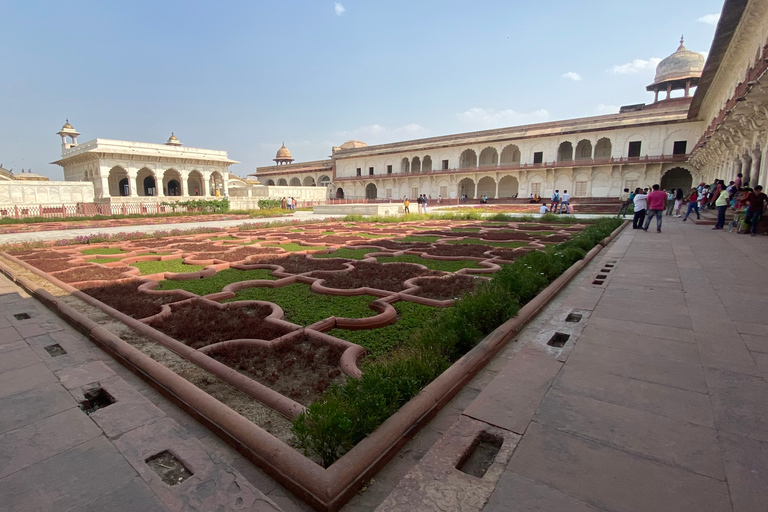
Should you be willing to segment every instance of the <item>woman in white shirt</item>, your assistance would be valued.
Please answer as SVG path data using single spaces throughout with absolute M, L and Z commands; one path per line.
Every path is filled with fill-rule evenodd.
M 642 229 L 646 214 L 647 204 L 647 194 L 644 193 L 642 189 L 636 188 L 633 200 L 634 206 L 633 229 Z

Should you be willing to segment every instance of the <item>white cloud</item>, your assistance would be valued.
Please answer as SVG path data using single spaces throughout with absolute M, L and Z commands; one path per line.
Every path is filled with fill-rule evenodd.
M 610 71 L 614 74 L 634 74 L 643 71 L 654 70 L 661 60 L 660 58 L 651 58 L 647 60 L 639 59 L 635 59 L 631 62 L 620 65 L 614 65 Z
M 615 105 L 608 105 L 600 103 L 595 108 L 595 112 L 600 115 L 607 114 L 613 114 L 619 112 L 620 107 Z
M 542 109 L 533 112 L 525 113 L 518 112 L 512 109 L 498 110 L 475 107 L 461 113 L 456 114 L 457 119 L 467 124 L 475 127 L 486 128 L 500 127 L 520 125 L 543 122 L 549 121 L 550 116 L 549 111 Z
M 697 21 L 711 25 L 716 25 L 718 22 L 720 17 L 720 13 L 717 13 L 713 14 L 708 14 L 701 17 L 697 19 Z
M 564 78 L 570 79 L 574 81 L 578 81 L 582 80 L 582 78 L 578 73 L 571 71 L 570 71 L 560 75 Z
M 340 3 L 338 2 L 334 2 L 334 10 L 336 15 L 338 16 L 342 16 L 346 10 L 344 6 Z

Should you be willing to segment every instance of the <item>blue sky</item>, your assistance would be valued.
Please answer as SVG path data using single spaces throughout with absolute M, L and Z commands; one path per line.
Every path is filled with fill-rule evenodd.
M 494 0 L 351 1 L 331 2 L 313 0 L 190 2 L 145 1 L 117 2 L 0 1 L 0 162 L 5 168 L 26 169 L 61 180 L 61 168 L 48 164 L 60 157 L 60 139 L 56 134 L 68 116 L 83 142 L 97 137 L 163 143 L 173 130 L 186 146 L 227 150 L 230 157 L 243 163 L 230 169 L 241 176 L 269 163 L 283 140 L 298 161 L 326 158 L 332 146 L 354 138 L 370 144 L 615 112 L 620 105 L 653 101 L 645 86 L 652 82 L 656 61 L 674 52 L 683 33 L 688 50 L 708 52 L 722 3 L 714 0 L 659 1 L 545 0 L 527 2 Z

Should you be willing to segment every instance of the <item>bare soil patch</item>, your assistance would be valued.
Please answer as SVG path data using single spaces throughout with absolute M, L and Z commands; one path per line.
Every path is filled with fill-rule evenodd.
M 491 249 L 489 246 L 477 244 L 438 244 L 431 248 L 428 248 L 425 252 L 428 254 L 438 256 L 459 256 L 482 257 L 488 257 L 484 254 Z
M 390 240 L 369 240 L 364 244 L 355 244 L 358 245 L 367 245 L 400 251 L 407 250 L 427 248 L 432 246 L 432 243 L 422 242 L 398 242 Z
M 340 369 L 339 364 L 343 349 L 303 337 L 292 343 L 282 345 L 272 350 L 254 347 L 239 347 L 224 349 L 211 354 L 213 358 L 285 396 L 289 397 L 305 406 L 309 406 L 326 389 L 333 383 L 343 383 L 344 377 Z
M 433 276 L 446 275 L 442 272 L 423 269 L 415 265 L 407 263 L 391 263 L 383 264 L 360 261 L 354 263 L 354 270 L 347 272 L 331 272 L 321 271 L 313 272 L 310 276 L 326 280 L 324 284 L 328 288 L 351 289 L 363 287 L 368 287 L 396 292 L 404 289 L 403 281 L 420 276 Z
M 291 254 L 284 257 L 276 257 L 259 259 L 258 263 L 263 264 L 280 265 L 289 273 L 298 274 L 312 271 L 323 270 L 342 270 L 347 268 L 343 265 L 351 260 L 340 258 L 329 258 L 317 259 L 296 254 Z
M 8 253 L 15 256 L 23 260 L 27 261 L 35 259 L 70 259 L 74 257 L 71 253 L 65 253 L 57 251 L 45 250 L 32 250 L 30 251 L 23 251 L 15 252 L 11 251 Z
M 428 298 L 439 300 L 457 299 L 464 294 L 473 291 L 478 282 L 476 278 L 465 275 L 457 274 L 436 278 L 425 278 L 416 280 L 415 283 L 422 289 L 417 295 Z
M 26 260 L 26 263 L 39 269 L 45 272 L 53 272 L 76 268 L 85 265 L 84 263 L 74 264 L 69 262 L 69 258 L 59 258 L 57 259 L 30 259 Z
M 198 349 L 217 342 L 235 339 L 256 339 L 271 340 L 288 333 L 290 329 L 263 321 L 271 312 L 270 306 L 255 305 L 233 308 L 221 309 L 206 301 L 197 299 L 190 302 L 171 307 L 173 312 L 169 318 L 153 322 L 152 326 L 158 330 L 179 341 L 193 348 Z
M 113 280 L 123 278 L 123 273 L 128 271 L 132 268 L 127 266 L 108 268 L 101 267 L 94 265 L 84 265 L 68 271 L 64 271 L 55 275 L 56 278 L 66 283 L 97 280 Z
M 480 234 L 477 237 L 488 240 L 503 240 L 526 241 L 535 238 L 524 232 L 514 232 L 507 230 L 503 231 L 491 231 Z
M 279 253 L 280 249 L 273 247 L 265 247 L 261 248 L 251 247 L 240 247 L 230 252 L 221 251 L 217 252 L 198 252 L 192 259 L 202 260 L 215 259 L 230 262 L 242 261 L 250 257 L 255 257 Z
M 136 280 L 108 285 L 91 285 L 85 284 L 78 286 L 80 290 L 103 303 L 136 319 L 142 319 L 160 313 L 161 305 L 185 299 L 181 294 L 166 294 L 158 295 L 141 292 L 137 289 L 142 281 Z

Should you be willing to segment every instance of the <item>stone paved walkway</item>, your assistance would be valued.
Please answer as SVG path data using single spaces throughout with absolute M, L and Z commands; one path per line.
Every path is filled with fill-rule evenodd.
M 502 511 L 768 511 L 768 321 L 768 239 L 718 231 L 666 217 L 662 234 L 626 230 L 605 250 L 507 347 L 344 508 L 344 512 L 453 510 Z M 3 510 L 218 510 L 309 510 L 266 475 L 4 278 L 0 278 L 0 490 Z M 463 450 L 482 429 L 504 439 L 504 447 L 481 480 L 454 469 Z M 195 472 L 183 485 L 168 487 L 144 465 L 145 458 L 168 448 Z M 84 387 L 96 381 L 119 401 L 87 417 L 78 407 Z M 571 335 L 562 349 L 546 345 L 556 331 Z M 45 349 L 56 342 L 68 353 L 52 358 Z M 564 322 L 571 311 L 583 315 L 579 323 Z M 600 284 L 592 284 L 598 275 L 607 276 Z

